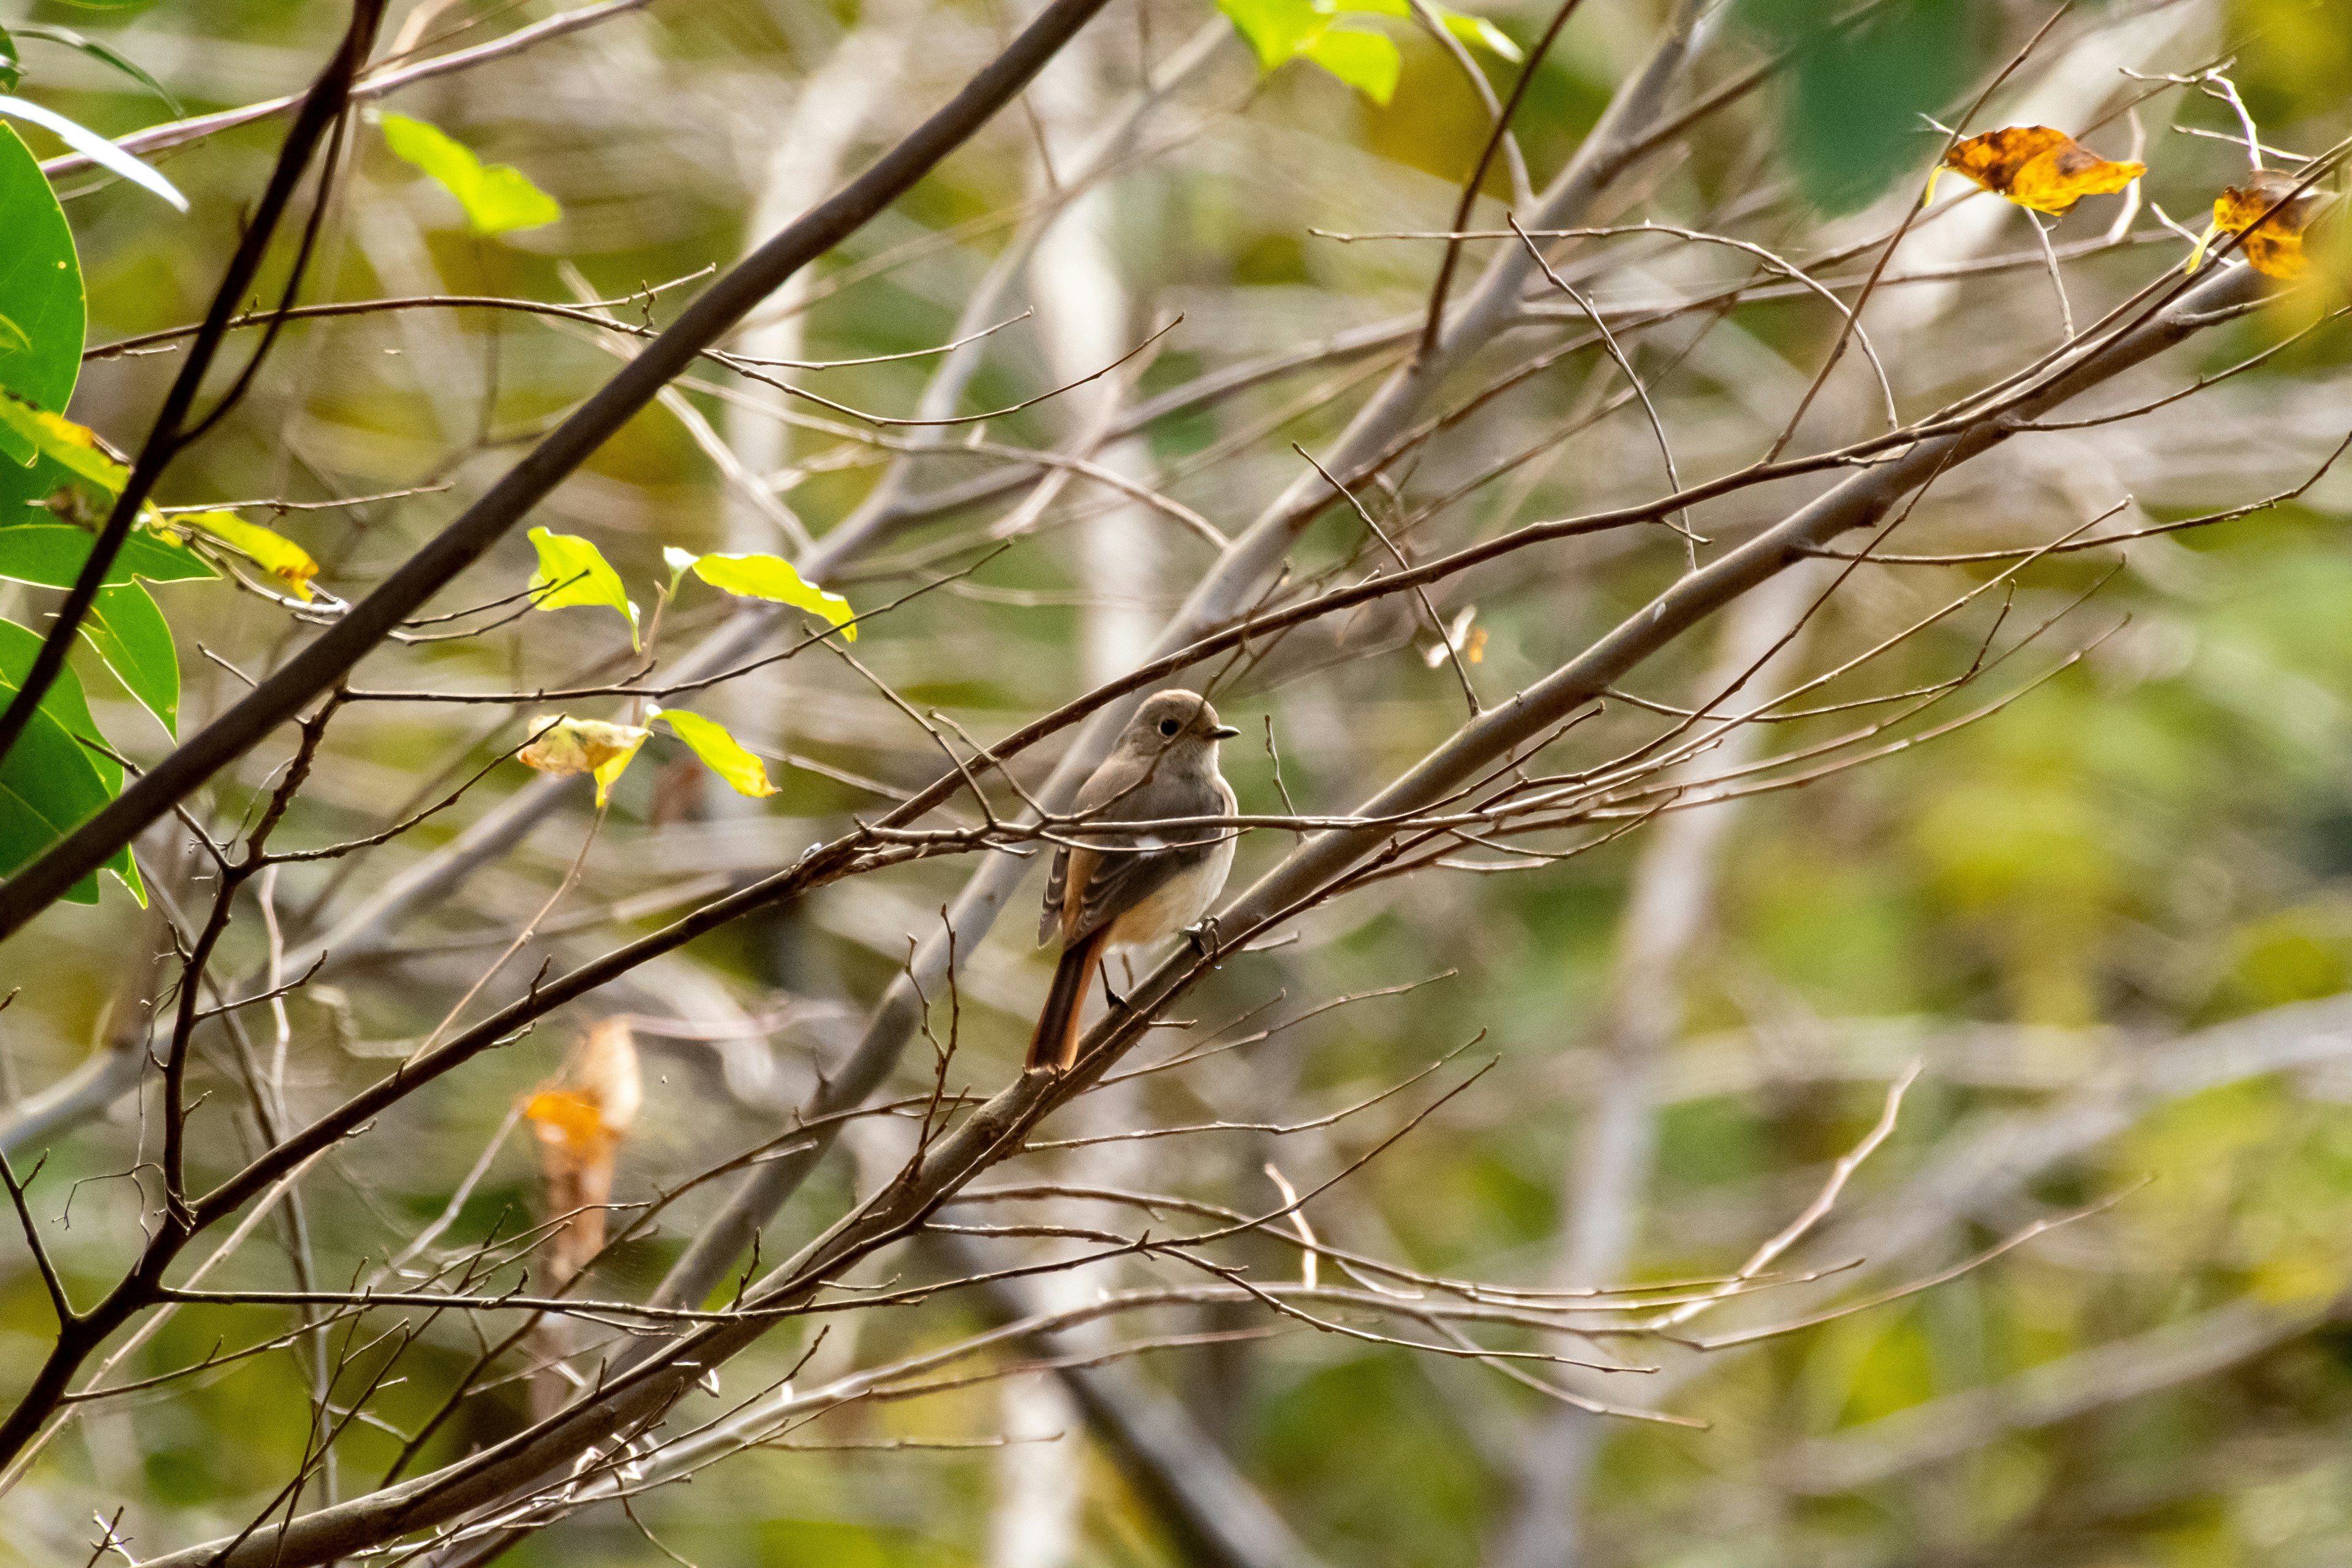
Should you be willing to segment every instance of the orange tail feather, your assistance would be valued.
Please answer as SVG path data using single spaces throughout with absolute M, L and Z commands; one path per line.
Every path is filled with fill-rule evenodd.
M 1046 1069 L 1058 1073 L 1068 1071 L 1075 1063 L 1080 1035 L 1080 1014 L 1100 954 L 1108 933 L 1100 930 L 1064 951 L 1029 1047 L 1025 1068 L 1029 1071 Z

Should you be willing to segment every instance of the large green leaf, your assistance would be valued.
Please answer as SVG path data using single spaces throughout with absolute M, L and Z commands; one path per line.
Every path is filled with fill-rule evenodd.
M 104 752 L 80 743 L 83 739 L 103 744 L 79 681 L 70 669 L 61 669 L 46 692 L 25 732 L 0 764 L 0 877 L 11 874 L 103 806 L 121 791 L 124 770 Z M 13 699 L 37 655 L 42 638 L 26 627 L 0 620 L 0 704 Z M 126 847 L 104 864 L 143 906 L 146 898 L 135 865 Z M 67 896 L 75 901 L 93 902 L 97 897 L 95 879 L 86 879 Z
M 511 164 L 484 165 L 472 151 L 432 124 L 389 112 L 381 117 L 386 145 L 394 155 L 425 172 L 457 198 L 475 233 L 487 236 L 544 226 L 562 218 L 562 206 Z
M 65 407 L 77 380 L 86 323 L 83 281 L 70 230 L 57 199 L 34 156 L 13 130 L 0 124 L 0 387 L 49 408 Z M 35 449 L 28 440 L 13 431 L 0 431 L 0 452 L 17 465 L 31 463 Z M 18 497 L 10 495 L 11 476 L 0 471 L 0 504 Z
M 1961 0 L 1892 0 L 1851 25 L 1830 26 L 1843 8 L 1818 5 L 1815 0 L 1740 0 L 1735 15 L 1770 42 L 1797 51 L 1784 81 L 1780 151 L 1806 195 L 1824 212 L 1845 213 L 1868 205 L 1908 170 L 1924 170 L 1937 148 L 1936 134 L 1920 117 L 1945 113 L 1976 74 L 1993 12 Z
M 0 579 L 67 589 L 76 581 L 94 542 L 90 533 L 68 524 L 39 523 L 0 528 Z M 111 586 L 142 578 L 152 582 L 210 580 L 219 575 L 210 565 L 186 548 L 134 530 L 125 540 L 103 580 Z
M 44 710 L 37 710 L 5 759 L 0 761 L 0 878 L 15 874 L 78 824 L 102 808 L 110 797 L 100 782 L 83 749 Z M 64 895 L 70 902 L 96 903 L 100 896 L 95 874 L 83 879 Z
M 171 630 L 149 593 L 137 583 L 130 583 L 100 588 L 79 630 L 126 689 L 176 739 L 176 709 L 180 689 L 180 672 Z

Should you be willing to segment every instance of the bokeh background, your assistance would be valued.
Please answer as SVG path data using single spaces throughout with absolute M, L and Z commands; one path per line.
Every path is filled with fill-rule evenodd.
M 1315 1209 L 1325 1238 L 1438 1272 L 1529 1286 L 1657 1281 L 1733 1268 L 1819 1190 L 1916 1059 L 1896 1129 L 1789 1264 L 1834 1278 L 1763 1292 L 1705 1321 L 1767 1325 L 1937 1272 L 2039 1220 L 2130 1188 L 2113 1207 L 1895 1302 L 1664 1370 L 1579 1385 L 1705 1428 L 1592 1419 L 1476 1364 L 1288 1327 L 1133 1363 L 1329 1564 L 2315 1564 L 2352 1558 L 2352 489 L 2330 477 L 2237 521 L 2038 564 L 1815 702 L 1949 679 L 1988 637 L 2056 623 L 1979 685 L 1887 739 L 2014 697 L 1980 721 L 1803 786 L 1664 817 L 1575 858 L 1503 874 L 1433 873 L 1365 889 L 1235 959 L 1180 1009 L 1205 1030 L 1301 1018 L 1269 1039 L 1094 1097 L 1055 1134 L 1328 1116 L 1477 1037 L 1494 1069 Z M 1329 440 L 1424 306 L 1437 247 L 1329 235 L 1441 229 L 1486 136 L 1461 61 L 1394 19 L 1402 73 L 1386 106 L 1298 61 L 1267 75 L 1213 8 L 1120 0 L 1010 113 L 778 300 L 745 351 L 800 361 L 934 349 L 977 325 L 1024 317 L 953 362 L 949 412 L 1016 405 L 1167 336 L 1120 373 L 987 424 L 999 445 L 1097 455 L 1234 532 Z M 347 147 L 311 298 L 613 299 L 724 264 L 909 127 L 1021 20 L 999 0 L 666 0 L 385 102 L 513 165 L 562 203 L 560 223 L 493 239 L 359 123 Z M 828 892 L 701 942 L 431 1090 L 309 1184 L 324 1279 L 381 1257 L 432 1217 L 572 1031 L 626 1010 L 644 1028 L 647 1104 L 621 1156 L 619 1190 L 638 1196 L 769 1131 L 934 928 L 963 868 L 947 862 Z M 703 1565 L 1170 1563 L 1198 1560 L 1164 1510 L 1046 1373 L 851 1408 L 636 1510 L 669 1549 Z M 629 351 L 616 334 L 490 310 L 409 310 L 290 329 L 248 403 L 167 481 L 165 502 L 296 501 L 439 487 L 275 522 L 323 563 L 321 585 L 354 598 L 512 461 Z M 1097 485 L 915 515 L 829 579 L 861 609 L 938 584 L 876 621 L 858 657 L 904 699 L 998 736 L 1127 667 L 1212 559 L 1198 535 Z M 1818 258 L 1884 233 L 1917 193 L 1937 134 L 2048 13 L 1977 0 L 1898 0 L 1650 159 L 1606 205 Z M 672 742 L 635 765 L 547 931 L 495 994 L 788 859 L 890 791 L 927 782 L 937 749 L 857 671 L 805 654 L 731 686 L 710 708 L 768 760 L 782 793 L 756 805 L 707 781 Z M 866 427 L 716 371 L 647 411 L 533 520 L 596 542 L 648 604 L 665 547 L 775 551 L 872 505 L 1019 470 L 955 451 L 896 468 Z M 2015 441 L 1950 477 L 1899 536 L 1920 551 L 2039 542 L 2125 501 L 2116 528 L 2241 505 L 2301 485 L 2352 427 L 2342 331 L 2323 326 L 2256 368 L 2139 419 Z M 283 1482 L 310 1429 L 298 1354 L 91 1408 L 0 1499 L 0 1563 L 76 1562 L 120 1507 L 140 1558 L 235 1528 Z M 2126 156 L 2145 74 L 2225 61 L 2266 142 L 2314 155 L 2352 131 L 2352 14 L 2339 0 L 2077 5 L 1970 127 L 2047 121 Z M 1344 810 L 1461 721 L 1455 672 L 1403 613 L 1365 616 L 1240 674 L 1217 695 L 1243 735 L 1226 752 L 1245 810 Z M 586 789 L 292 1003 L 289 1098 L 322 1107 L 401 1055 L 571 871 L 589 831 Z M 1532 377 L 1434 442 L 1398 480 L 1411 502 L 1540 447 L 1426 523 L 1415 549 L 1656 493 L 1657 446 L 1637 405 L 1579 425 L 1622 384 L 1593 353 Z M 1907 413 L 1997 379 L 2056 342 L 2057 303 L 2026 213 L 1981 195 L 1922 230 L 1901 267 L 1986 268 L 1888 288 L 1868 320 Z M 188 216 L 88 173 L 60 176 L 89 282 L 92 345 L 195 320 L 278 144 L 276 121 L 161 155 Z M 1837 331 L 1801 289 L 1664 322 L 1629 339 L 1687 478 L 1752 457 L 1787 419 Z M 1672 581 L 1683 545 L 1662 529 L 1514 556 L 1448 586 L 1487 701 L 1541 675 Z M 191 114 L 297 91 L 343 20 L 318 0 L 0 5 L 103 38 L 168 85 Z M 2053 227 L 2084 321 L 2184 257 L 2214 192 L 2244 172 L 2228 105 L 2192 89 L 2138 107 L 2147 208 L 2105 248 L 2119 197 Z M 72 1073 L 103 1039 L 153 931 L 118 890 L 9 946 L 5 1092 L 29 1096 Z M 295 829 L 350 837 L 520 739 L 520 710 L 370 705 L 340 722 Z M 1018 1177 L 1150 1188 L 1262 1208 L 1270 1181 L 1323 1179 L 1395 1131 L 1384 1108 L 1293 1135 L 1234 1130 L 1031 1156 Z M 97 1291 L 134 1240 L 137 1095 L 17 1153 L 50 1152 L 37 1194 L 78 1290 Z M 1539 186 L 1652 47 L 1657 0 L 1589 0 L 1540 66 L 1516 122 Z M 626 667 L 616 622 L 583 609 L 409 650 L 363 685 L 525 687 Z M 960 973 L 959 1079 L 981 1089 L 1014 1072 L 1048 967 L 1029 941 L 1034 882 Z M 181 641 L 185 723 L 284 653 L 284 614 L 216 584 L 159 588 Z M 1856 574 L 1772 668 L 1782 685 L 1827 668 L 2000 568 Z M 511 763 L 456 809 L 340 876 L 289 870 L 276 900 L 298 937 L 330 926 L 530 776 Z M 1745 272 L 1735 252 L 1621 239 L 1571 252 L 1598 306 L 1625 315 Z M 2322 278 L 2295 298 L 2208 335 L 2093 400 L 2153 397 L 2281 342 L 2343 302 Z M 1829 571 L 1733 610 L 1631 692 L 1683 705 L 1791 620 Z M 83 55 L 26 44 L 26 93 L 110 135 L 171 117 L 151 95 Z M 370 1482 L 467 1362 L 453 1325 L 339 1447 L 346 1493 Z M 835 1325 L 809 1376 L 910 1353 L 988 1324 L 967 1295 Z M 1717 7 L 1693 69 L 1696 92 L 1763 61 L 1814 19 L 1794 0 Z M 907 1140 L 887 1125 L 849 1138 L 777 1222 L 797 1239 L 888 1178 Z M 74 417 L 132 446 L 175 363 L 165 353 L 93 361 Z M 1355 332 L 1368 346 L 1104 437 L 1113 419 L 1198 377 Z M 657 1550 L 609 1510 L 518 1548 L 516 1563 L 648 1563 Z M 0 1247 L 0 1389 L 18 1386 L 47 1342 L 38 1279 Z M 394 8 L 410 44 L 465 47 L 554 11 L 485 1 Z M 541 1203 L 527 1135 L 508 1138 L 457 1230 L 478 1237 Z M 937 355 L 795 378 L 869 411 L 914 412 Z M 1852 710 L 1741 732 L 1699 773 L 1801 750 L 1873 721 Z M 1830 381 L 1806 442 L 1866 433 L 1878 393 L 1855 355 Z M 490 1388 L 430 1447 L 451 1459 L 520 1419 L 527 1380 Z M 614 1290 L 642 1291 L 693 1229 L 691 1205 L 605 1267 Z M 1692 523 L 1734 539 L 1812 492 L 1801 483 L 1702 507 Z M 130 1363 L 150 1373 L 205 1353 L 218 1325 L 176 1320 Z M 92 672 L 98 707 L 134 759 L 164 737 Z M 656 646 L 675 650 L 725 614 L 714 595 L 681 597 Z M 1655 724 L 1620 704 L 1584 732 L 1589 764 Z M 286 753 L 267 747 L 204 803 L 226 820 Z M 449 602 L 521 587 L 519 537 Z M 1300 574 L 1356 548 L 1336 514 L 1303 542 Z M 748 1392 L 807 1348 L 781 1335 L 727 1384 Z M 246 1260 L 254 1283 L 285 1283 L 267 1228 Z M 1483 12 L 1522 47 L 1549 12 Z M 164 837 L 142 847 L 152 880 L 185 879 Z M 1163 1333 L 1268 1324 L 1204 1310 Z M 259 921 L 234 933 L 232 970 L 258 963 Z M 895 1087 L 919 1093 L 932 1070 L 919 1043 Z M 1482 222 L 1513 201 L 1507 169 L 1486 183 Z M 1486 375 L 1558 338 L 1499 343 Z M 1291 841 L 1244 841 L 1240 879 Z

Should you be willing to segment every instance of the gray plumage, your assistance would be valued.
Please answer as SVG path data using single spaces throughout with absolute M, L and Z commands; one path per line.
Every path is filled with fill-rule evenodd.
M 1115 833 L 1073 832 L 1054 855 L 1039 929 L 1040 944 L 1060 936 L 1065 951 L 1030 1049 L 1029 1069 L 1066 1070 L 1074 1059 L 1079 1011 L 1095 966 L 1108 947 L 1139 947 L 1160 940 L 1197 922 L 1222 889 L 1234 857 L 1234 830 L 1197 826 Z M 1212 705 L 1194 692 L 1173 689 L 1156 694 L 1138 709 L 1109 754 L 1080 789 L 1073 809 L 1088 826 L 1231 816 L 1235 798 L 1218 770 L 1218 742 L 1238 732 L 1221 724 Z

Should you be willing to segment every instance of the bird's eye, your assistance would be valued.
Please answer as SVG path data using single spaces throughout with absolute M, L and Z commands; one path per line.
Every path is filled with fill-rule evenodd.
M 1177 734 L 1181 728 L 1180 722 L 1172 718 L 1163 720 L 1159 726 L 1160 731 L 1163 735 L 1171 737 Z

